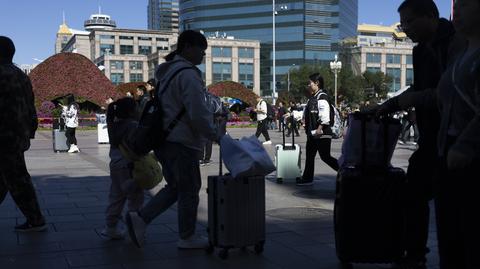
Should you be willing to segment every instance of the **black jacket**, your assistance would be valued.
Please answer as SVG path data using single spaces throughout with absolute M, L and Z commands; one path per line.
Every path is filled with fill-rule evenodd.
M 305 128 L 307 137 L 312 137 L 311 131 L 316 130 L 321 123 L 320 121 L 318 102 L 320 100 L 325 100 L 329 103 L 327 94 L 320 94 L 324 92 L 320 90 L 314 96 L 310 97 L 305 108 L 304 114 L 305 124 Z M 322 137 L 331 136 L 332 134 L 331 126 L 328 124 L 321 124 L 323 125 L 322 129 L 323 133 Z M 318 138 L 320 137 L 315 137 Z
M 419 92 L 435 89 L 443 73 L 454 56 L 452 45 L 456 42 L 455 30 L 452 23 L 445 19 L 441 18 L 435 36 L 431 42 L 421 43 L 414 47 L 413 52 L 414 83 L 407 91 L 401 94 L 407 94 L 412 91 Z M 430 100 L 425 102 L 417 103 L 415 107 L 417 123 L 420 135 L 418 143 L 420 148 L 425 148 L 435 150 L 437 145 L 437 135 L 440 123 L 440 115 L 435 101 Z M 402 109 L 398 105 L 398 96 L 388 101 L 389 111 L 397 111 Z

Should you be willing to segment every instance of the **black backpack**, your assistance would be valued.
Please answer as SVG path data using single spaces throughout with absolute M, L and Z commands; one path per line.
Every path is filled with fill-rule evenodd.
M 167 129 L 163 129 L 163 113 L 160 100 L 163 94 L 172 80 L 177 74 L 186 69 L 192 69 L 192 67 L 182 67 L 173 74 L 163 86 L 163 91 L 157 94 L 157 91 L 160 90 L 160 85 L 157 84 L 155 91 L 155 97 L 146 103 L 137 127 L 127 134 L 121 144 L 129 151 L 141 156 L 145 155 L 152 150 L 157 148 L 162 144 L 187 110 L 183 107 L 172 122 L 168 125 Z

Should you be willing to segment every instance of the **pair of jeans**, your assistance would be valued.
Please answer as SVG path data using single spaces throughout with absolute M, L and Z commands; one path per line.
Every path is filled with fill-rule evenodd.
M 200 156 L 201 158 L 199 159 L 205 161 L 209 161 L 211 160 L 212 150 L 212 146 L 213 142 L 210 140 L 208 140 L 203 148 L 203 149 Z
M 167 183 L 139 212 L 145 223 L 149 224 L 157 217 L 177 202 L 178 224 L 180 239 L 186 239 L 195 234 L 195 230 L 197 219 L 197 212 L 199 201 L 199 192 L 201 188 L 201 179 L 198 156 L 199 152 L 195 150 L 178 143 L 166 142 L 160 147 L 154 151 L 162 166 L 164 178 Z
M 27 222 L 33 225 L 39 225 L 44 223 L 45 221 L 38 202 L 36 193 L 26 166 L 23 152 L 0 155 L 1 160 L 0 163 L 0 205 L 5 198 L 7 193 L 9 192 L 18 207 L 27 219 Z
M 314 175 L 315 158 L 318 151 L 322 160 L 329 166 L 336 171 L 338 171 L 339 167 L 337 159 L 331 156 L 331 138 L 314 138 L 308 135 L 307 139 L 306 150 L 306 156 L 305 167 L 302 179 L 309 181 L 314 179 Z
M 269 141 L 270 139 L 268 132 L 268 127 L 269 121 L 266 119 L 259 121 L 258 122 L 257 128 L 255 136 L 258 138 L 262 133 L 266 141 Z

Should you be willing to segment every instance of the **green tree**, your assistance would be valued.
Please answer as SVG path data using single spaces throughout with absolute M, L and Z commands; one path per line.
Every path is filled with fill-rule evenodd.
M 367 92 L 366 100 L 375 102 L 379 102 L 381 99 L 385 99 L 389 90 L 389 86 L 393 81 L 391 77 L 386 75 L 382 72 L 376 72 L 374 73 L 367 71 L 363 73 L 364 85 L 364 89 L 372 89 L 373 91 Z

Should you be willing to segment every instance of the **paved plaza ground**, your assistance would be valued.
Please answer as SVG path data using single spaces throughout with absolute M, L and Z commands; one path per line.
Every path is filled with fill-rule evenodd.
M 97 131 L 81 131 L 77 133 L 78 145 L 81 150 L 80 154 L 56 153 L 52 151 L 51 132 L 41 130 L 32 142 L 32 147 L 26 154 L 27 165 L 34 181 L 42 209 L 49 225 L 49 231 L 41 233 L 19 234 L 13 232 L 14 225 L 25 222 L 9 195 L 0 208 L 0 269 L 72 268 L 125 269 L 153 268 L 157 269 L 178 268 L 303 268 L 331 269 L 339 267 L 335 252 L 333 229 L 333 204 L 336 174 L 317 157 L 315 171 L 316 177 L 314 186 L 298 187 L 293 184 L 277 184 L 273 174 L 266 180 L 266 207 L 267 239 L 264 253 L 258 256 L 250 249 L 246 251 L 230 250 L 229 260 L 222 260 L 216 255 L 207 255 L 201 250 L 177 250 L 176 243 L 178 236 L 176 210 L 175 206 L 160 216 L 148 227 L 146 246 L 142 249 L 136 248 L 129 240 L 107 241 L 99 235 L 104 223 L 104 212 L 106 207 L 110 182 L 108 164 L 109 145 L 97 144 Z M 203 182 L 200 200 L 198 232 L 206 235 L 207 211 L 206 179 L 208 175 L 218 174 L 218 145 L 213 148 L 213 164 L 201 168 Z M 412 148 L 398 145 L 393 160 L 395 166 L 406 168 L 408 158 L 412 152 Z M 438 268 L 438 258 L 436 252 L 435 228 L 432 221 L 430 236 L 429 268 Z M 253 134 L 255 129 L 228 129 L 232 136 L 237 138 Z M 337 158 L 340 154 L 341 140 L 334 140 L 331 154 Z M 270 131 L 274 144 L 281 143 L 281 133 Z M 354 268 L 389 268 L 387 265 L 358 265 Z M 305 149 L 306 138 L 303 134 L 295 140 Z M 266 146 L 273 159 L 274 145 Z M 305 151 L 302 155 L 302 169 L 305 159 Z

